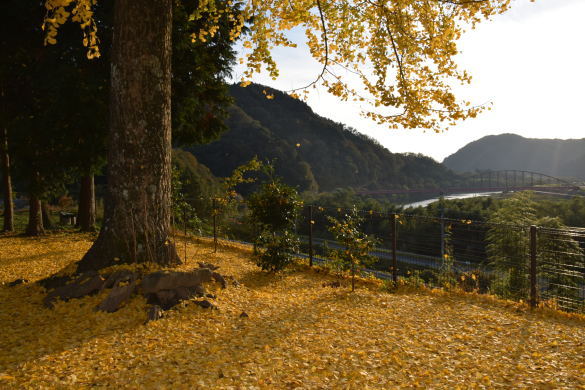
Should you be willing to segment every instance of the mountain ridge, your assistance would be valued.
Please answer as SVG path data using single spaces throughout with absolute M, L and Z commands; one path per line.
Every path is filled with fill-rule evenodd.
M 457 180 L 458 175 L 429 157 L 421 155 L 392 153 L 373 139 L 349 127 L 318 115 L 305 103 L 277 90 L 257 84 L 252 84 L 244 88 L 233 84 L 229 89 L 235 101 L 226 123 L 229 130 L 218 140 L 209 144 L 186 148 L 195 155 L 198 161 L 206 166 L 217 176 L 228 176 L 234 168 L 249 160 L 256 155 L 263 160 L 276 158 L 276 172 L 289 184 L 298 186 L 301 191 L 331 191 L 337 188 L 362 188 L 366 189 L 438 187 Z
M 516 134 L 506 133 L 505 134 L 485 136 L 466 145 L 443 160 L 442 164 L 456 172 L 471 172 L 477 170 L 519 170 L 532 171 L 558 177 L 571 177 L 585 179 L 585 138 L 564 140 L 558 139 L 548 139 L 526 138 Z

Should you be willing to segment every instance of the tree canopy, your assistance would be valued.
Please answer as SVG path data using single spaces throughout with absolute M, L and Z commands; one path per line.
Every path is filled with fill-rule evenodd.
M 473 28 L 478 22 L 508 10 L 511 0 L 321 0 L 311 1 L 253 0 L 242 3 L 216 0 L 200 0 L 190 13 L 189 21 L 196 22 L 204 21 L 191 34 L 192 42 L 206 42 L 219 32 L 219 21 L 227 17 L 231 24 L 229 39 L 236 40 L 247 24 L 250 31 L 243 44 L 245 51 L 239 61 L 248 67 L 241 82 L 245 83 L 264 66 L 272 77 L 278 77 L 278 68 L 271 53 L 275 46 L 295 47 L 296 43 L 288 38 L 286 32 L 296 28 L 304 29 L 311 55 L 324 66 L 322 71 L 311 84 L 290 92 L 292 96 L 298 97 L 297 91 L 320 84 L 326 87 L 329 92 L 345 100 L 350 99 L 371 103 L 364 114 L 379 123 L 387 123 L 390 127 L 425 128 L 439 131 L 459 120 L 476 116 L 484 107 L 457 100 L 452 90 L 453 82 L 470 83 L 471 77 L 467 72 L 459 70 L 453 58 L 459 53 L 456 42 L 466 28 Z M 84 33 L 83 44 L 88 48 L 87 55 L 92 58 L 100 55 L 98 32 L 92 9 L 97 0 L 46 0 L 47 15 L 45 19 L 46 43 L 56 43 L 57 29 L 69 19 L 79 23 Z M 357 88 L 347 80 L 355 78 L 361 82 L 361 87 Z M 351 77 L 341 76 L 350 71 Z
M 240 61 L 247 64 L 246 79 L 264 66 L 274 78 L 279 74 L 270 51 L 276 46 L 295 46 L 286 36 L 286 31 L 296 28 L 304 28 L 311 55 L 323 64 L 323 70 L 315 81 L 304 89 L 321 83 L 342 99 L 368 100 L 372 105 L 390 108 L 390 112 L 369 111 L 365 114 L 377 121 L 395 127 L 423 127 L 439 131 L 445 124 L 476 115 L 481 109 L 456 100 L 451 90 L 452 81 L 469 82 L 470 76 L 458 70 L 453 58 L 458 52 L 455 42 L 465 28 L 508 8 L 510 0 L 385 0 L 357 2 L 343 0 L 326 2 L 319 0 L 315 2 L 270 0 L 239 3 L 210 0 L 199 0 L 187 20 L 202 25 L 190 34 L 191 42 L 207 42 L 220 32 L 220 21 L 227 19 L 229 40 L 235 40 L 249 27 L 249 33 L 242 46 L 248 51 Z M 168 265 L 179 261 L 175 248 L 169 240 L 171 185 L 171 61 L 173 0 L 116 0 L 115 8 L 110 105 L 110 128 L 108 140 L 108 166 L 110 171 L 103 227 L 97 240 L 79 264 L 79 270 L 107 266 L 119 261 L 152 261 Z M 58 28 L 70 19 L 80 24 L 84 34 L 83 43 L 88 49 L 87 56 L 91 59 L 100 55 L 97 27 L 92 10 L 97 0 L 45 0 L 47 13 L 43 27 L 46 31 L 45 43 L 55 44 Z M 360 79 L 368 96 L 363 97 L 360 91 L 354 90 L 332 69 L 339 66 L 349 70 Z

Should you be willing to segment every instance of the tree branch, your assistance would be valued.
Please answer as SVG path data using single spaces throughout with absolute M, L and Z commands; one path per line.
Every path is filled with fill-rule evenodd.
M 319 13 L 321 21 L 323 34 L 322 35 L 324 43 L 325 49 L 325 60 L 321 72 L 314 81 L 303 87 L 297 88 L 290 90 L 284 91 L 288 93 L 306 89 L 316 84 L 319 80 L 323 79 L 323 77 L 327 69 L 329 58 L 328 46 L 327 31 L 325 20 L 320 0 L 316 0 L 317 6 Z

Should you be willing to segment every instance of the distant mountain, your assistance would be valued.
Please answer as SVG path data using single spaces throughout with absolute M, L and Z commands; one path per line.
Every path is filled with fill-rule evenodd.
M 564 140 L 554 139 L 534 139 L 526 138 L 513 134 L 503 134 L 501 135 L 487 136 L 470 143 L 453 154 L 444 159 L 443 164 L 447 167 L 458 172 L 468 172 L 487 169 L 498 170 L 504 170 L 508 169 L 532 171 L 559 177 L 572 177 L 585 179 L 585 138 Z
M 261 159 L 276 159 L 277 174 L 283 177 L 287 183 L 298 186 L 300 190 L 325 191 L 348 187 L 374 189 L 402 187 L 432 187 L 448 184 L 458 176 L 428 156 L 408 154 L 394 154 L 370 138 L 344 125 L 316 115 L 308 105 L 281 92 L 264 86 L 252 84 L 245 88 L 233 85 L 230 89 L 235 102 L 227 122 L 229 130 L 217 141 L 209 144 L 188 148 L 196 157 L 198 161 L 208 167 L 215 176 L 223 177 L 229 175 L 233 169 L 257 155 Z

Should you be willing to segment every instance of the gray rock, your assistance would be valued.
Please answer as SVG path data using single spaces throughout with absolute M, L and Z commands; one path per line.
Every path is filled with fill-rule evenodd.
M 211 270 L 216 270 L 220 267 L 215 265 L 214 265 L 210 263 L 202 262 L 198 262 L 198 264 L 200 267 L 201 268 L 207 268 Z
M 201 285 L 212 280 L 212 271 L 207 268 L 202 268 L 189 272 L 178 272 L 158 271 L 145 276 L 142 281 L 142 290 L 144 294 L 156 293 L 162 290 L 171 290 L 180 287 L 193 287 Z
M 132 281 L 130 284 L 123 286 L 115 286 L 110 292 L 106 299 L 99 304 L 96 309 L 100 311 L 109 312 L 109 313 L 117 311 L 120 308 L 121 304 L 129 299 L 136 289 L 136 281 Z
M 147 319 L 145 323 L 147 323 L 151 321 L 155 321 L 162 318 L 163 316 L 163 311 L 161 307 L 157 305 L 153 305 L 148 309 L 147 314 Z
M 134 282 L 137 278 L 137 274 L 131 271 L 127 270 L 119 270 L 109 275 L 106 279 L 102 287 L 100 292 L 105 289 L 112 288 L 117 286 L 123 282 Z
M 167 310 L 179 303 L 181 299 L 178 296 L 177 292 L 174 290 L 159 290 L 154 295 L 155 299 L 153 301 L 161 306 L 163 310 Z
M 195 305 L 196 304 L 203 308 L 209 308 L 216 309 L 217 307 L 212 303 L 207 300 L 204 300 L 200 301 L 195 301 Z
M 9 287 L 13 287 L 21 284 L 28 283 L 29 281 L 28 279 L 20 278 L 8 283 L 7 286 Z
M 45 306 L 52 308 L 53 304 L 56 299 L 61 299 L 66 301 L 75 298 L 79 298 L 99 292 L 105 280 L 99 274 L 90 273 L 89 274 L 81 275 L 78 279 L 71 283 L 57 288 L 48 294 L 44 301 Z
M 217 282 L 221 284 L 222 289 L 224 289 L 227 287 L 227 283 L 224 277 L 218 273 L 216 272 L 212 272 L 212 278 Z
M 179 287 L 175 289 L 177 296 L 180 300 L 185 300 L 190 299 L 196 297 L 201 297 L 205 295 L 205 289 L 201 286 L 196 286 L 192 287 Z

